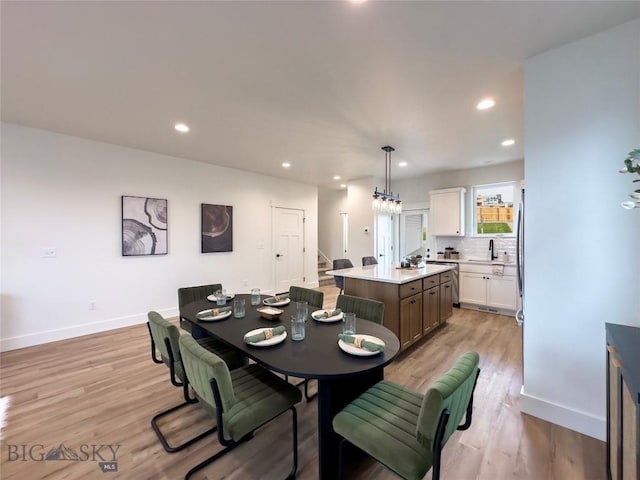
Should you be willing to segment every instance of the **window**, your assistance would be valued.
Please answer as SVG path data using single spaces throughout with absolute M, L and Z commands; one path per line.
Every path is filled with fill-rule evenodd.
M 516 182 L 503 183 L 482 185 L 474 186 L 472 198 L 473 224 L 473 235 L 480 236 L 515 235 L 515 209 L 516 191 Z

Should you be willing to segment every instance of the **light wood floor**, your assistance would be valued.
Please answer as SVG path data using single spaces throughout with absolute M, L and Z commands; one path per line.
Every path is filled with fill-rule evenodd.
M 181 452 L 169 454 L 163 450 L 149 424 L 154 414 L 182 401 L 181 390 L 170 385 L 166 367 L 151 362 L 146 324 L 1 354 L 1 395 L 12 397 L 7 426 L 3 432 L 0 471 L 1 479 L 181 479 L 188 469 L 219 449 L 214 435 Z M 519 392 L 521 385 L 521 331 L 509 317 L 456 309 L 454 315 L 443 328 L 392 363 L 385 371 L 385 377 L 423 392 L 440 375 L 445 372 L 459 354 L 472 349 L 480 353 L 482 370 L 476 391 L 473 424 L 469 430 L 455 433 L 444 449 L 442 480 L 501 479 L 562 480 L 605 479 L 605 443 L 519 413 Z M 287 414 L 256 433 L 254 438 L 204 470 L 196 479 L 280 479 L 289 469 L 291 441 L 290 418 Z M 11 461 L 23 449 L 12 445 L 27 445 L 36 457 L 61 443 L 79 452 L 82 445 L 117 445 L 118 473 L 103 473 L 94 461 Z M 299 406 L 299 479 L 316 479 L 318 474 L 316 439 L 317 404 L 301 402 Z M 183 431 L 187 436 L 212 424 L 197 404 L 175 413 L 174 419 L 163 424 L 164 431 Z M 396 477 L 374 462 L 365 461 L 351 478 L 362 479 L 390 479 Z M 324 286 L 326 307 L 336 304 L 337 288 Z M 112 459 L 107 446 L 99 451 L 106 460 Z M 169 434 L 170 443 L 187 437 Z

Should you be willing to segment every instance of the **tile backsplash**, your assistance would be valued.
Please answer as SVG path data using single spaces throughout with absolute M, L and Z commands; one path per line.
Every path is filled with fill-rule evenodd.
M 460 253 L 460 259 L 466 259 L 470 258 L 477 259 L 490 259 L 489 246 L 489 240 L 493 238 L 494 244 L 494 253 L 498 255 L 498 259 L 502 260 L 502 256 L 506 251 L 509 256 L 510 261 L 514 261 L 516 253 L 516 237 L 489 237 L 485 238 L 473 237 L 436 237 L 435 242 L 436 252 L 444 252 L 445 247 L 452 247 Z

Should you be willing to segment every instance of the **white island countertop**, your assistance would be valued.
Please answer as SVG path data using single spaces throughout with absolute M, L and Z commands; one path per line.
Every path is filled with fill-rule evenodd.
M 382 264 L 367 266 L 355 267 L 344 269 L 328 271 L 325 274 L 349 278 L 373 281 L 395 284 L 402 284 L 447 271 L 455 267 L 444 265 L 439 265 L 429 264 L 421 268 L 398 268 L 396 265 Z

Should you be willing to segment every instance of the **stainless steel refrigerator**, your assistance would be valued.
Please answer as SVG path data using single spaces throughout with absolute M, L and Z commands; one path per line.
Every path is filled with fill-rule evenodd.
M 525 192 L 524 187 L 521 191 L 521 196 L 518 213 L 517 222 L 516 251 L 516 260 L 517 278 L 518 292 L 520 299 L 520 306 L 515 315 L 516 322 L 519 326 L 523 325 L 525 317 L 524 312 L 524 237 Z

